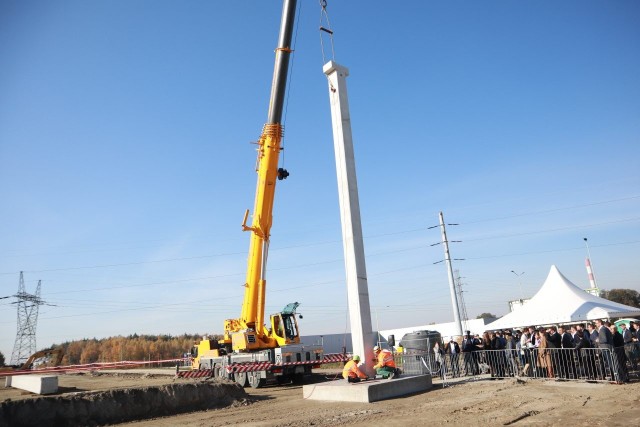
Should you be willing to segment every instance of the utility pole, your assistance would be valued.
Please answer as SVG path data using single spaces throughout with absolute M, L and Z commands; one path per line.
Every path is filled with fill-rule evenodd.
M 517 273 L 513 270 L 510 271 L 518 277 L 519 288 L 520 290 L 520 297 L 521 305 L 523 305 L 524 298 L 522 288 L 521 281 L 520 277 L 526 273 L 524 272 L 523 272 L 519 274 Z
M 458 301 L 461 314 L 461 319 L 464 329 L 467 330 L 468 326 L 468 315 L 466 309 L 466 305 L 464 299 L 463 291 L 462 286 L 463 285 L 459 271 L 460 270 L 455 270 L 456 282 L 457 283 Z
M 444 249 L 450 288 L 452 306 L 453 310 L 455 326 L 457 329 L 457 336 L 462 336 L 463 332 L 456 291 L 452 266 L 445 225 L 442 212 L 439 212 L 439 218 L 442 237 L 442 242 Z

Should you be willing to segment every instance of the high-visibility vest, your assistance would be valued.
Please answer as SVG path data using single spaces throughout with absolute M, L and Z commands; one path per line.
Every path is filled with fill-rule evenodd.
M 386 366 L 394 368 L 396 368 L 396 366 L 392 353 L 388 350 L 384 349 L 386 350 L 381 350 L 379 354 L 378 355 L 378 362 L 375 367 L 376 368 L 380 368 Z
M 348 377 L 357 378 L 355 377 L 365 378 L 368 376 L 362 372 L 358 367 L 355 361 L 351 360 L 345 364 L 345 365 L 343 369 L 342 375 L 346 380 Z

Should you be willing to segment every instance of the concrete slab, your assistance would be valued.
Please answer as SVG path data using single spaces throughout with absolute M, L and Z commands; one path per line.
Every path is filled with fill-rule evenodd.
M 303 385 L 303 395 L 304 399 L 331 401 L 356 402 L 368 403 L 425 391 L 432 387 L 432 379 L 430 375 L 417 375 L 413 376 L 404 376 L 390 380 L 373 380 L 357 383 L 349 383 L 345 380 L 338 380 L 324 383 Z
M 48 375 L 50 376 L 42 375 L 18 375 L 16 376 L 10 376 L 6 377 L 5 386 L 17 388 L 34 393 L 43 395 L 55 393 L 58 391 L 58 376 Z

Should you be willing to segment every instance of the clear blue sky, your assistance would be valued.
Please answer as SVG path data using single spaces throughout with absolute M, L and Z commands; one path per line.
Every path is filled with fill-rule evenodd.
M 640 1 L 474 1 L 328 2 L 328 13 L 335 35 L 336 60 L 350 69 L 348 81 L 371 303 L 380 329 L 453 320 L 447 277 L 439 242 L 438 212 L 443 210 L 448 227 L 452 253 L 463 280 L 468 315 L 507 313 L 507 300 L 534 294 L 554 263 L 575 284 L 587 288 L 584 236 L 588 238 L 599 287 L 639 289 L 640 202 Z M 265 122 L 281 11 L 281 1 L 4 1 L 0 10 L 0 297 L 15 294 L 21 269 L 30 292 L 42 279 L 42 297 L 52 305 L 40 307 L 38 348 L 73 339 L 142 333 L 214 333 L 240 312 L 249 235 L 240 228 L 245 209 L 253 207 L 255 184 L 255 142 Z M 279 311 L 287 302 L 300 301 L 302 334 L 340 333 L 347 329 L 345 280 L 329 104 L 319 36 L 320 8 L 316 0 L 302 0 L 286 116 L 285 153 L 281 163 L 292 175 L 278 184 L 268 273 L 267 312 Z M 0 300 L 0 351 L 10 358 L 16 331 L 15 299 Z

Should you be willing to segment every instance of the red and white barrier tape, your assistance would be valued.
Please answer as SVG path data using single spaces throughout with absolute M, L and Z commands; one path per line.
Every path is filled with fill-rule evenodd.
M 213 371 L 211 370 L 192 370 L 190 371 L 179 372 L 178 371 L 177 376 L 181 378 L 194 378 L 209 377 L 213 376 Z
M 78 372 L 135 367 L 151 364 L 168 363 L 183 363 L 186 359 L 181 358 L 177 359 L 169 359 L 149 361 L 126 361 L 82 364 L 43 368 L 44 369 L 24 370 L 19 370 L 0 372 L 0 376 L 9 376 L 35 374 L 55 373 Z M 312 361 L 288 362 L 278 365 L 268 362 L 257 362 L 235 363 L 228 365 L 226 369 L 228 373 L 243 372 L 251 372 L 276 369 L 283 367 L 294 366 L 317 365 L 328 363 L 346 362 L 350 358 L 347 354 L 338 353 L 336 354 L 325 354 L 321 361 Z M 196 378 L 214 375 L 211 370 L 202 370 L 198 371 L 189 371 L 179 372 L 177 376 L 188 378 Z
M 239 372 L 250 372 L 275 369 L 282 367 L 296 366 L 317 365 L 329 363 L 345 362 L 349 360 L 349 356 L 340 353 L 338 354 L 330 354 L 324 355 L 323 360 L 292 362 L 287 362 L 277 365 L 270 362 L 256 362 L 234 363 L 227 366 L 226 369 L 228 373 Z
M 19 375 L 38 374 L 62 372 L 76 372 L 91 371 L 107 369 L 112 369 L 134 367 L 146 365 L 150 364 L 184 362 L 184 357 L 179 359 L 171 359 L 148 361 L 130 361 L 112 362 L 96 363 L 72 365 L 29 370 L 19 370 L 0 372 L 0 376 L 12 376 Z

